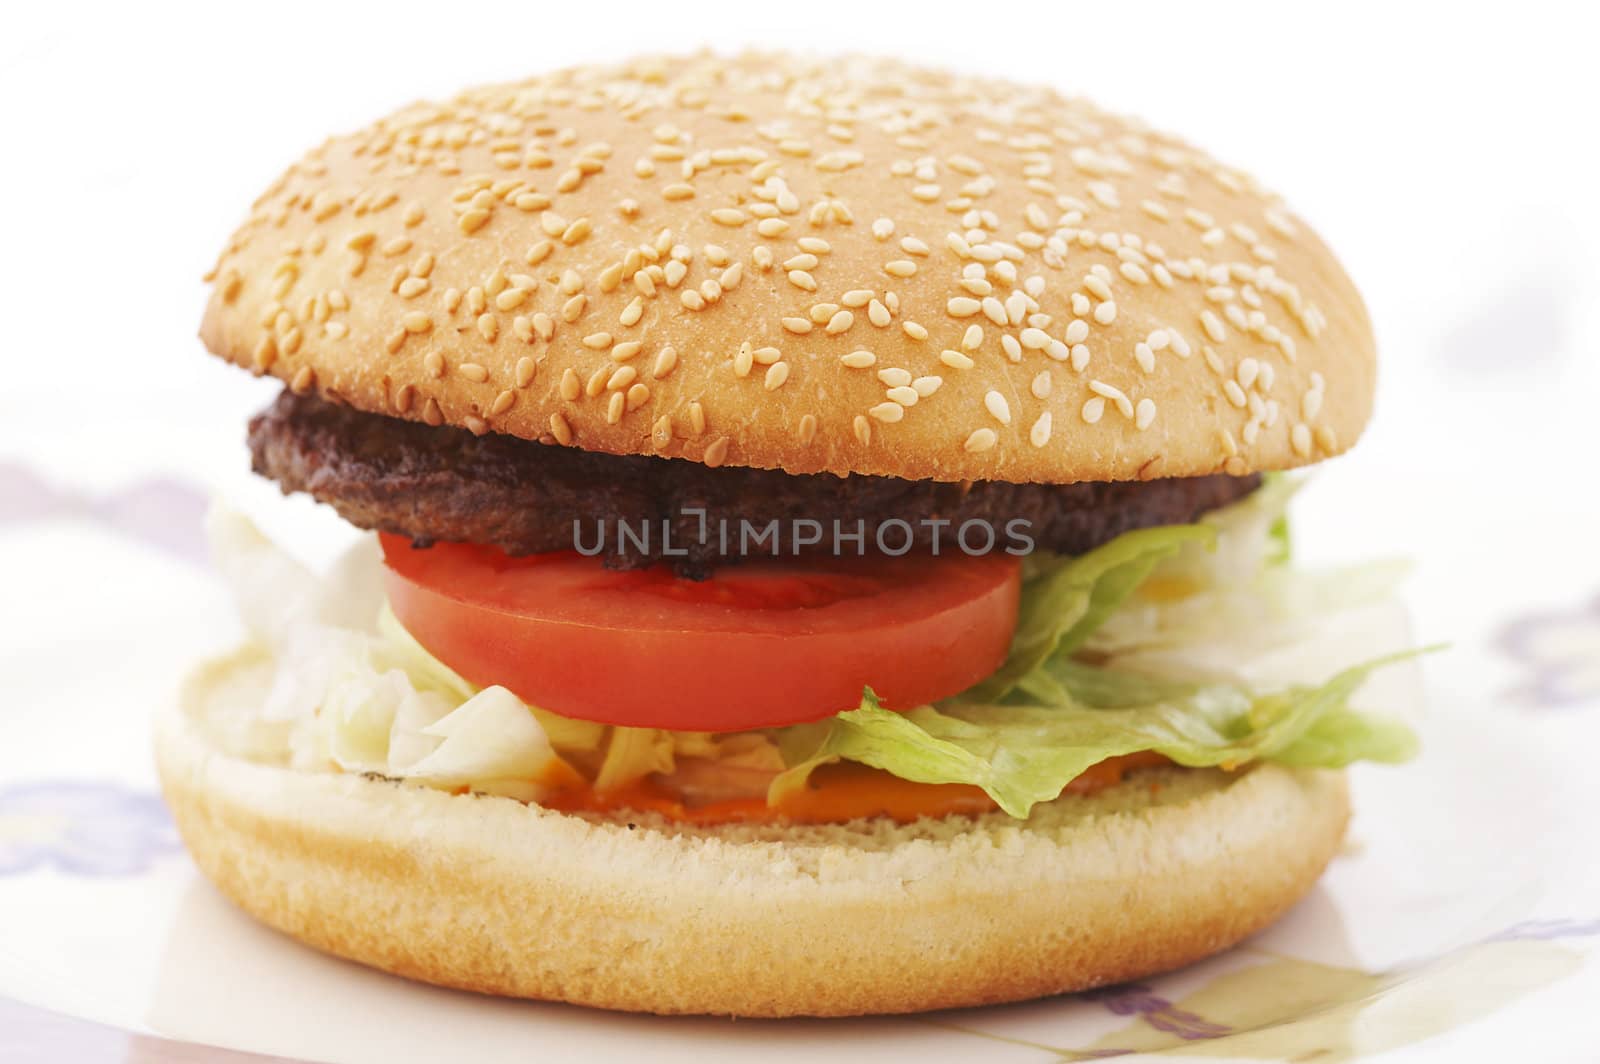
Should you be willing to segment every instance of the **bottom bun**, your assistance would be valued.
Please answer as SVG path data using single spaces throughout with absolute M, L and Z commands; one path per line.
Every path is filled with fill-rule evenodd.
M 240 665 L 225 662 L 203 671 L 158 726 L 157 753 L 165 794 L 197 865 L 227 896 L 258 919 L 318 949 L 409 978 L 461 989 L 632 1011 L 771 1017 L 894 1013 L 1015 1001 L 1098 986 L 1169 970 L 1223 950 L 1273 921 L 1309 890 L 1340 844 L 1349 813 L 1342 774 L 1259 765 L 1241 772 L 1182 769 L 1150 770 L 1091 797 L 1062 797 L 1021 822 L 1000 814 L 901 824 L 875 819 L 836 825 L 695 828 L 652 819 L 597 818 L 561 813 L 499 797 L 460 795 L 361 776 L 305 772 L 228 755 L 210 722 L 238 716 L 241 698 L 260 695 Z

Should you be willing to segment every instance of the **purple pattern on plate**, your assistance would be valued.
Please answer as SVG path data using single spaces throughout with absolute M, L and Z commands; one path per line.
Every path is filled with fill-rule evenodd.
M 206 503 L 202 493 L 190 485 L 163 478 L 148 478 L 110 495 L 96 497 L 74 490 L 55 487 L 21 465 L 0 463 L 0 524 L 34 522 L 59 518 L 77 518 L 96 523 L 128 537 L 156 547 L 188 562 L 203 563 L 206 556 L 202 526 Z
M 1516 941 L 1544 941 L 1600 935 L 1600 918 L 1581 919 L 1568 917 L 1527 920 L 1507 927 L 1483 940 L 1485 942 Z
M 112 783 L 85 781 L 43 781 L 0 789 L 0 877 L 53 868 L 70 875 L 93 877 L 130 876 L 144 873 L 157 858 L 181 852 L 181 844 L 167 810 L 158 795 Z
M 1113 1013 L 1120 1016 L 1137 1016 L 1157 1030 L 1174 1035 L 1184 1040 L 1202 1040 L 1216 1038 L 1232 1033 L 1232 1027 L 1204 1019 L 1196 1014 L 1179 1008 L 1147 986 L 1138 983 L 1087 992 L 1082 996 L 1086 999 L 1100 1002 Z
M 1569 707 L 1600 703 L 1600 615 L 1600 595 L 1596 595 L 1590 602 L 1564 610 L 1525 615 L 1507 624 L 1498 635 L 1497 644 L 1501 650 L 1526 668 L 1528 679 L 1510 692 L 1511 697 L 1522 704 L 1537 707 Z

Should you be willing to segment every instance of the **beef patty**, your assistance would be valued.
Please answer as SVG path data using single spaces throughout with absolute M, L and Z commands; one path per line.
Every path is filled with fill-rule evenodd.
M 698 577 L 741 556 L 883 549 L 899 554 L 905 545 L 974 551 L 1035 548 L 1077 555 L 1132 529 L 1191 521 L 1254 490 L 1260 477 L 1211 476 L 1132 482 L 1088 482 L 1069 485 L 917 481 L 877 476 L 791 475 L 775 470 L 706 466 L 685 460 L 606 454 L 388 418 L 286 391 L 249 424 L 253 470 L 277 481 L 285 492 L 305 491 L 359 527 L 405 535 L 421 546 L 445 540 L 494 545 L 514 555 L 575 548 L 603 555 L 611 567 L 632 568 L 667 559 L 684 575 Z

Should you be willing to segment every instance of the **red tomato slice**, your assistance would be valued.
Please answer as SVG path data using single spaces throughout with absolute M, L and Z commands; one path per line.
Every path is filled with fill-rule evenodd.
M 622 725 L 704 731 L 736 731 L 816 720 L 859 705 L 863 686 L 871 686 L 889 708 L 907 708 L 958 693 L 992 673 L 1004 659 L 1016 622 L 1021 563 L 1011 556 L 925 556 L 753 561 L 719 570 L 706 582 L 680 579 L 664 566 L 618 573 L 572 551 L 511 558 L 495 548 L 445 543 L 417 550 L 403 537 L 384 534 L 385 583 L 393 611 L 403 626 L 430 652 L 477 686 L 503 685 L 527 702 L 569 717 Z

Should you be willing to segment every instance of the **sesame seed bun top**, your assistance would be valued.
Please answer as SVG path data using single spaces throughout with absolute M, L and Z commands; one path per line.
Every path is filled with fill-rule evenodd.
M 967 78 L 876 60 L 706 55 L 577 68 L 411 107 L 311 150 L 266 191 L 219 258 L 201 336 L 219 356 L 367 411 L 615 453 L 651 453 L 703 462 L 927 479 L 1061 482 L 1249 472 L 1301 465 L 1349 447 L 1370 415 L 1376 365 L 1369 322 L 1353 285 L 1317 236 L 1252 179 L 1171 137 L 1043 88 Z

